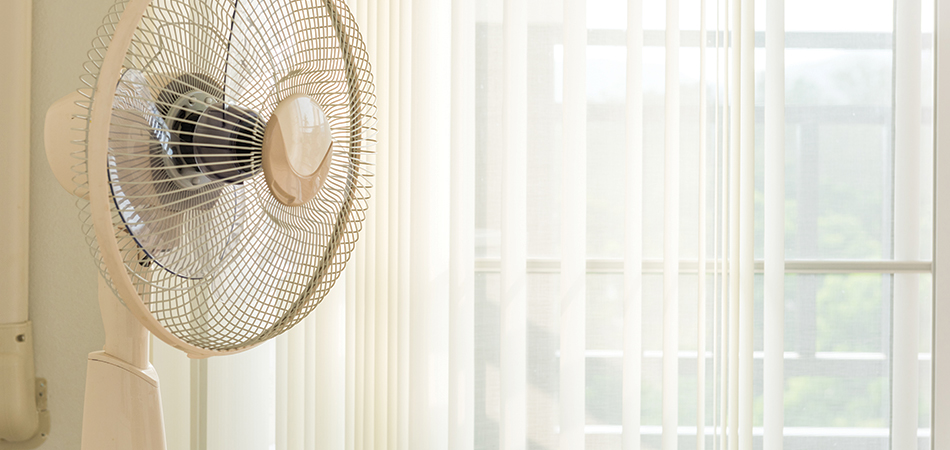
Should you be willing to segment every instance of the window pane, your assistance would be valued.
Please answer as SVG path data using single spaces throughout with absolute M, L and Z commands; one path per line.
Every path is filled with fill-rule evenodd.
M 873 49 L 845 49 L 833 47 L 852 45 L 863 37 L 855 35 L 849 40 L 838 35 L 804 34 L 801 39 L 826 48 L 787 48 L 786 53 L 786 232 L 786 258 L 793 259 L 885 259 L 891 256 L 893 151 L 891 102 L 892 52 L 889 48 Z M 763 176 L 763 124 L 759 115 L 757 139 L 757 198 L 761 199 Z M 757 257 L 762 258 L 763 205 L 760 199 L 757 203 Z M 760 105 L 764 94 L 764 85 L 759 83 L 757 95 Z M 879 42 L 889 47 L 890 34 Z M 757 56 L 764 60 L 764 51 L 760 48 Z
M 500 416 L 499 381 L 500 349 L 499 308 L 500 276 L 496 273 L 475 273 L 475 344 L 474 379 L 475 411 L 474 430 L 475 448 L 484 450 L 497 449 L 499 441 L 499 430 L 498 423 Z
M 907 299 L 893 298 L 893 274 L 789 274 L 785 281 L 785 399 L 786 449 L 838 448 L 853 449 L 887 449 L 889 444 L 891 371 L 904 369 L 891 366 L 891 310 L 906 304 Z M 931 306 L 931 278 L 929 274 L 910 274 L 917 281 L 919 349 L 918 369 L 920 449 L 929 448 Z M 756 427 L 762 424 L 762 353 L 757 353 L 755 371 Z M 762 350 L 762 295 L 760 274 L 756 288 L 756 353 Z M 760 439 L 755 448 L 762 448 Z
M 528 448 L 545 449 L 558 449 L 558 436 L 555 431 L 559 423 L 558 403 L 560 384 L 558 352 L 560 348 L 560 304 L 559 300 L 560 278 L 559 274 L 529 274 L 527 284 L 528 303 L 527 358 L 527 428 Z

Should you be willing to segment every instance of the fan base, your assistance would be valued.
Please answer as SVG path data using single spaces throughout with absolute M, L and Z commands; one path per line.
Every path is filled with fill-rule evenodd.
M 104 352 L 100 351 L 88 354 L 85 399 L 83 416 L 81 450 L 115 449 L 120 450 L 165 450 L 165 435 L 157 373 L 151 365 L 143 370 Z

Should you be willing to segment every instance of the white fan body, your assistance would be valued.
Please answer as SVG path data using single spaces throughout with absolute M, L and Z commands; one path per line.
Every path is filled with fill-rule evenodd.
M 100 276 L 99 283 L 99 303 L 105 331 L 106 341 L 102 351 L 93 352 L 88 355 L 84 402 L 81 450 L 124 449 L 165 450 L 165 435 L 158 374 L 149 361 L 148 332 L 115 296 Z
M 138 116 L 114 107 L 118 97 L 130 98 L 128 77 L 140 76 L 127 65 L 130 46 L 152 0 L 129 0 L 122 11 L 98 68 L 90 109 L 79 106 L 85 98 L 76 92 L 57 100 L 47 113 L 45 135 L 47 155 L 53 173 L 66 190 L 88 201 L 86 225 L 93 225 L 97 256 L 104 276 L 99 279 L 99 299 L 106 339 L 103 349 L 88 355 L 83 425 L 82 450 L 165 450 L 165 442 L 158 376 L 148 359 L 149 333 L 196 358 L 244 351 L 290 328 L 313 309 L 337 277 L 357 236 L 362 209 L 351 202 L 365 200 L 360 170 L 363 141 L 375 131 L 372 89 L 371 77 L 367 63 L 357 66 L 350 54 L 352 44 L 339 37 L 345 60 L 337 74 L 344 77 L 349 94 L 338 97 L 349 113 L 324 114 L 320 104 L 311 94 L 291 93 L 279 96 L 279 104 L 269 111 L 256 169 L 259 196 L 265 177 L 273 210 L 331 213 L 333 233 L 322 235 L 323 260 L 308 256 L 305 266 L 318 272 L 310 278 L 297 277 L 293 302 L 262 299 L 265 313 L 253 302 L 244 310 L 225 310 L 236 322 L 247 316 L 235 333 L 222 332 L 220 327 L 197 332 L 169 320 L 160 303 L 179 298 L 150 290 L 163 288 L 149 277 L 168 276 L 179 284 L 211 273 L 193 270 L 198 264 L 166 267 L 159 258 L 170 247 L 152 246 L 154 242 L 170 241 L 178 245 L 189 238 L 171 224 L 170 231 L 155 231 L 149 222 L 130 222 L 129 218 L 152 214 L 167 193 L 139 190 L 137 179 L 116 184 L 122 158 L 151 158 L 147 134 L 134 135 L 148 129 L 157 109 Z M 337 34 L 356 30 L 347 11 L 344 26 L 332 0 L 324 0 Z M 210 166 L 212 177 L 237 169 L 221 169 L 220 154 L 214 154 L 203 162 L 197 153 L 198 166 Z M 75 173 L 74 143 L 86 140 L 85 173 Z M 233 299 L 220 300 L 209 297 L 210 308 L 237 308 Z M 154 203 L 121 204 L 120 199 L 133 199 L 144 192 Z M 132 144 L 113 152 L 110 133 Z M 241 228 L 244 218 L 234 209 L 232 227 Z M 195 203 L 215 204 L 224 202 L 199 196 Z M 229 106 L 217 102 L 207 110 L 228 111 Z M 333 120 L 337 127 L 343 121 L 345 135 L 330 127 Z M 342 205 L 338 213 L 326 208 L 331 204 Z M 141 121 L 126 128 L 115 123 Z M 199 263 L 227 264 L 206 258 Z M 225 253 L 235 238 L 226 237 Z M 198 127 L 207 125 L 203 112 Z M 297 233 L 317 233 L 306 227 Z M 297 240 L 294 245 L 317 245 Z M 203 102 L 221 101 L 208 96 Z M 201 204 L 185 208 L 210 208 Z M 212 140 L 211 149 L 222 147 Z M 118 191 L 130 185 L 132 192 Z M 285 292 L 287 287 L 267 289 Z M 207 313 L 189 311 L 187 316 Z
M 158 374 L 149 362 L 149 332 L 115 295 L 101 276 L 98 285 L 99 304 L 105 335 L 103 350 L 88 354 L 83 416 L 81 450 L 133 450 L 162 450 L 166 449 L 164 425 Z M 51 168 L 60 184 L 69 191 L 84 198 L 89 196 L 87 192 L 75 192 L 73 147 L 72 142 L 84 138 L 74 116 L 84 113 L 76 104 L 82 97 L 77 91 L 60 98 L 48 111 L 44 133 L 47 155 Z M 122 61 L 138 21 L 151 0 L 131 0 L 109 47 L 98 88 L 104 91 L 100 105 L 112 105 L 111 95 L 118 80 Z M 109 135 L 111 107 L 94 108 L 93 114 L 100 113 L 90 124 L 90 138 Z M 114 255 L 103 253 L 106 265 L 117 273 L 125 263 L 108 257 Z M 106 176 L 103 172 L 99 184 L 93 174 L 89 189 L 109 189 L 105 184 Z M 106 142 L 98 143 L 104 150 Z M 107 215 L 104 220 L 111 221 Z

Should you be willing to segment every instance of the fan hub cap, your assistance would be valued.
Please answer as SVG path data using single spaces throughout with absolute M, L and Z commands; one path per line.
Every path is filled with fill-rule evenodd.
M 316 196 L 326 179 L 329 171 L 333 143 L 327 118 L 318 102 L 308 95 L 296 94 L 285 99 L 277 106 L 265 129 L 262 155 L 265 178 L 272 194 L 279 201 L 288 206 L 299 206 L 305 204 Z

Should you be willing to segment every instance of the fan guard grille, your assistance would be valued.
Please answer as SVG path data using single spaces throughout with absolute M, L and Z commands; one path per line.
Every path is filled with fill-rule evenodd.
M 109 135 L 108 161 L 114 233 L 126 271 L 141 300 L 161 326 L 183 342 L 210 351 L 232 352 L 250 347 L 286 331 L 312 311 L 339 277 L 358 237 L 369 193 L 369 158 L 375 137 L 375 100 L 368 56 L 352 15 L 341 0 L 152 0 L 133 36 L 124 60 L 124 76 L 117 87 Z M 302 206 L 288 207 L 273 198 L 264 179 L 260 156 L 264 125 L 281 99 L 299 93 L 310 95 L 320 103 L 329 120 L 334 141 L 330 173 L 319 195 Z M 196 115 L 176 114 L 186 93 L 195 91 L 202 108 L 238 107 L 253 112 L 259 120 L 236 120 L 231 124 L 237 141 L 221 144 L 222 155 L 235 155 L 245 173 L 228 172 L 223 180 L 202 178 L 197 170 L 169 171 L 169 148 L 198 135 Z M 94 41 L 83 79 L 86 108 L 91 108 L 99 70 L 127 1 L 119 1 L 110 9 Z M 86 237 L 101 273 L 108 279 L 87 200 L 78 201 Z M 87 147 L 76 153 L 78 191 L 86 190 Z M 195 169 L 211 163 L 181 157 L 178 166 Z M 190 181 L 199 186 L 184 189 Z

